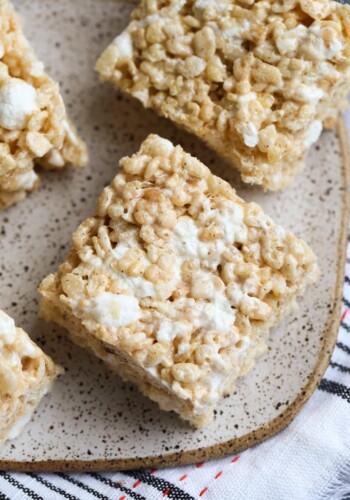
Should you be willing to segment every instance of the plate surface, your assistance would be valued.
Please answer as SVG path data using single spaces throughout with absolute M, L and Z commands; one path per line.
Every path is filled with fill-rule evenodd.
M 43 184 L 40 190 L 21 204 L 0 215 L 0 307 L 10 313 L 55 360 L 66 367 L 66 374 L 56 385 L 53 393 L 44 400 L 32 422 L 20 438 L 5 445 L 0 452 L 0 468 L 33 470 L 133 468 L 138 466 L 161 465 L 192 462 L 239 451 L 276 433 L 292 419 L 311 395 L 326 368 L 337 334 L 347 227 L 347 161 L 344 128 L 340 126 L 340 142 L 334 132 L 324 133 L 320 142 L 310 153 L 308 168 L 298 178 L 294 186 L 280 194 L 269 194 L 242 186 L 233 172 L 201 143 L 151 112 L 143 110 L 139 104 L 119 95 L 109 85 L 100 85 L 93 69 L 97 56 L 126 24 L 132 5 L 111 0 L 59 0 L 16 0 L 16 5 L 25 18 L 25 30 L 53 77 L 59 80 L 69 111 L 88 143 L 91 155 L 91 166 L 85 170 L 43 174 Z M 308 290 L 297 311 L 273 333 L 268 353 L 260 359 L 255 369 L 238 383 L 236 392 L 221 403 L 214 422 L 203 430 L 194 431 L 172 414 L 159 411 L 157 406 L 143 397 L 130 385 L 109 374 L 101 362 L 69 342 L 63 330 L 37 319 L 38 297 L 36 289 L 42 278 L 57 267 L 67 253 L 72 232 L 83 219 L 92 213 L 100 191 L 115 175 L 118 161 L 122 156 L 135 152 L 149 132 L 156 132 L 183 146 L 210 166 L 215 173 L 229 180 L 244 198 L 257 201 L 276 221 L 307 240 L 317 254 L 322 272 L 319 283 Z

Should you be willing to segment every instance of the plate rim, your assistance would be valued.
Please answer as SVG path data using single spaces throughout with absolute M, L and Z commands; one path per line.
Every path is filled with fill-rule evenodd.
M 184 465 L 215 459 L 232 454 L 237 454 L 272 437 L 289 425 L 310 398 L 317 388 L 329 364 L 334 349 L 338 334 L 340 313 L 342 302 L 343 283 L 346 254 L 346 246 L 350 213 L 350 181 L 350 166 L 349 143 L 344 119 L 341 115 L 338 120 L 335 129 L 339 141 L 343 175 L 343 197 L 341 220 L 341 231 L 338 242 L 337 277 L 333 295 L 333 306 L 329 314 L 327 325 L 325 329 L 322 347 L 318 360 L 306 383 L 292 403 L 279 415 L 257 429 L 242 436 L 209 446 L 196 449 L 139 458 L 125 458 L 81 460 L 72 459 L 35 461 L 16 461 L 0 460 L 0 470 L 30 472 L 81 471 L 112 471 L 154 467 L 160 468 L 164 467 Z

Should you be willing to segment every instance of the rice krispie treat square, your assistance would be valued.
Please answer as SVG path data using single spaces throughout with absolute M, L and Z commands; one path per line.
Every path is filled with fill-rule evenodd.
M 116 87 L 140 100 L 145 107 L 149 107 L 201 138 L 240 171 L 244 182 L 263 185 L 266 189 L 277 190 L 289 185 L 296 174 L 303 168 L 305 156 L 309 148 L 319 137 L 323 127 L 334 126 L 339 112 L 346 104 L 346 95 L 350 88 L 350 7 L 331 0 L 142 0 L 140 6 L 134 10 L 130 24 L 113 42 L 101 56 L 96 67 L 102 79 L 111 81 Z
M 137 154 L 120 160 L 123 170 L 101 194 L 95 216 L 84 221 L 73 236 L 73 245 L 69 256 L 56 273 L 45 278 L 39 289 L 42 295 L 41 316 L 66 328 L 75 342 L 90 349 L 124 379 L 136 383 L 142 392 L 160 405 L 162 409 L 175 411 L 195 426 L 201 426 L 213 419 L 213 411 L 219 400 L 233 389 L 236 379 L 251 369 L 257 356 L 264 352 L 269 331 L 294 307 L 296 297 L 302 294 L 306 285 L 316 279 L 317 269 L 314 255 L 306 243 L 279 227 L 254 203 L 246 204 L 226 182 L 211 174 L 208 168 L 181 148 L 153 134 L 145 140 Z
M 34 169 L 34 160 L 46 168 L 58 169 L 70 164 L 76 167 L 86 166 L 88 160 L 87 149 L 67 117 L 63 101 L 57 84 L 46 75 L 43 64 L 39 60 L 23 34 L 21 24 L 13 6 L 9 0 L 0 0 L 0 210 L 21 200 L 39 185 L 39 178 Z
M 29 421 L 44 395 L 49 392 L 55 378 L 63 372 L 62 368 L 54 365 L 53 361 L 41 351 L 22 329 L 16 328 L 13 319 L 0 310 L 0 445 L 7 439 L 12 439 L 18 436 Z

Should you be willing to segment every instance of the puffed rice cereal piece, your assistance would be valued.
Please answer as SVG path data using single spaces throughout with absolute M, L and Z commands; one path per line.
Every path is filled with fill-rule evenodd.
M 208 168 L 181 148 L 155 135 L 149 135 L 136 155 L 120 160 L 123 170 L 101 194 L 95 216 L 86 219 L 73 235 L 73 245 L 69 256 L 56 273 L 45 278 L 39 289 L 42 295 L 41 316 L 65 327 L 75 342 L 90 349 L 124 379 L 134 381 L 143 393 L 158 403 L 162 409 L 175 411 L 195 426 L 201 426 L 212 420 L 214 409 L 223 395 L 232 391 L 236 379 L 252 368 L 255 358 L 265 350 L 268 334 L 294 306 L 296 297 L 303 293 L 305 286 L 316 279 L 317 267 L 314 255 L 306 243 L 278 226 L 254 203 L 246 204 L 228 183 L 213 175 Z
M 116 87 L 140 100 L 145 107 L 149 107 L 201 138 L 240 171 L 243 181 L 276 190 L 286 187 L 303 167 L 306 154 L 311 145 L 317 141 L 324 127 L 334 126 L 339 112 L 346 107 L 346 96 L 350 88 L 350 7 L 330 0 L 210 0 L 143 0 L 133 13 L 131 22 L 122 34 L 117 37 L 101 56 L 96 67 L 103 81 L 111 81 Z
M 30 420 L 44 395 L 50 391 L 55 378 L 63 372 L 62 368 L 54 364 L 28 336 L 22 329 L 16 328 L 13 319 L 0 310 L 0 444 L 9 439 L 13 439 L 19 435 Z
M 20 21 L 14 8 L 9 0 L 0 0 L 0 210 L 22 200 L 28 192 L 32 191 L 39 186 L 39 178 L 34 169 L 34 161 L 45 168 L 58 169 L 70 164 L 76 167 L 82 167 L 87 164 L 88 158 L 86 146 L 77 134 L 67 115 L 58 85 L 46 75 L 43 64 L 39 60 L 23 34 Z

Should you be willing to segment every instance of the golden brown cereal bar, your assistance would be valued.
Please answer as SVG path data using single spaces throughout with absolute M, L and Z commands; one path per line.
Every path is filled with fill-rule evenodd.
M 12 4 L 9 0 L 0 0 L 0 210 L 21 200 L 39 185 L 39 178 L 34 169 L 34 161 L 47 168 L 61 168 L 69 164 L 78 167 L 85 166 L 88 160 L 86 147 L 67 117 L 63 101 L 57 84 L 46 75 L 43 65 L 38 59 L 23 34 L 21 24 Z
M 13 319 L 0 310 L 0 445 L 7 439 L 12 439 L 18 436 L 29 421 L 44 395 L 49 392 L 55 378 L 64 371 L 59 366 L 55 366 L 52 360 L 42 352 L 40 348 L 33 343 L 22 329 L 16 328 Z
M 212 420 L 214 408 L 223 395 L 232 391 L 237 378 L 252 368 L 256 357 L 264 351 L 269 332 L 291 309 L 307 284 L 315 281 L 317 270 L 314 255 L 306 243 L 278 226 L 254 203 L 246 204 L 228 183 L 210 173 L 208 168 L 181 148 L 153 134 L 145 140 L 137 154 L 120 160 L 123 170 L 101 194 L 95 216 L 85 220 L 73 235 L 73 245 L 69 256 L 56 273 L 48 276 L 40 286 L 42 297 L 41 316 L 67 328 L 75 342 L 89 348 L 123 378 L 135 382 L 143 393 L 159 403 L 162 409 L 175 411 L 196 426 L 201 426 Z
M 290 184 L 296 174 L 303 168 L 305 156 L 309 148 L 319 137 L 323 127 L 333 126 L 338 114 L 346 105 L 346 95 L 350 88 L 350 7 L 331 0 L 143 0 L 133 13 L 131 22 L 122 34 L 118 36 L 101 56 L 96 67 L 102 79 L 110 81 L 119 89 L 139 99 L 145 107 L 150 107 L 201 138 L 240 171 L 243 181 L 261 185 L 268 189 L 277 190 Z

